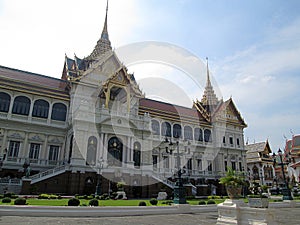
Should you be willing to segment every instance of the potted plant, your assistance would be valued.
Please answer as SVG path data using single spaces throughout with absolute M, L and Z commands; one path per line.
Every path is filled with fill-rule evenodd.
M 227 167 L 227 171 L 225 176 L 220 178 L 220 182 L 218 183 L 225 185 L 227 193 L 230 199 L 237 199 L 241 197 L 242 190 L 243 186 L 245 183 L 245 181 L 243 173 L 234 170 L 230 167 Z
M 268 194 L 264 192 L 268 189 L 267 188 L 265 185 L 260 186 L 257 182 L 254 182 L 250 188 L 249 188 L 252 194 L 248 195 L 248 198 L 249 206 L 255 208 L 268 208 L 269 202 L 268 198 Z

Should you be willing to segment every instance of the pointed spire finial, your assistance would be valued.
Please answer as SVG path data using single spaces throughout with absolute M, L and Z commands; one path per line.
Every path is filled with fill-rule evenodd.
M 214 92 L 213 87 L 210 80 L 209 68 L 208 63 L 208 57 L 206 57 L 206 67 L 207 79 L 205 88 L 204 93 L 202 98 L 201 103 L 208 108 L 209 111 L 213 111 L 214 108 L 214 106 L 215 108 L 219 101 L 215 93 Z
M 92 53 L 87 57 L 89 60 L 93 60 L 98 57 L 102 56 L 104 54 L 108 51 L 112 50 L 111 43 L 109 39 L 108 31 L 107 26 L 108 7 L 108 0 L 107 0 L 106 13 L 105 17 L 104 26 L 102 32 L 101 37 L 98 41 Z
M 101 36 L 102 40 L 103 39 L 109 40 L 107 26 L 107 22 L 108 8 L 108 0 L 107 0 L 106 11 L 105 19 L 104 24 L 103 30 Z
M 211 86 L 211 84 L 209 72 L 208 59 L 208 57 L 206 57 L 207 71 L 207 86 Z

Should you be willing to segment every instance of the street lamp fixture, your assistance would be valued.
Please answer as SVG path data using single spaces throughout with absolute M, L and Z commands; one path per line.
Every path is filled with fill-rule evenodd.
M 174 189 L 174 198 L 173 200 L 174 204 L 186 204 L 185 191 L 185 187 L 183 186 L 181 165 L 180 159 L 179 146 L 179 142 L 177 141 L 176 140 L 175 145 L 171 140 L 169 141 L 166 137 L 165 142 L 166 144 L 167 142 L 169 146 L 166 146 L 166 153 L 172 155 L 174 146 L 176 146 L 176 152 L 177 170 L 177 175 L 175 184 Z
M 282 152 L 280 148 L 278 151 L 279 159 L 280 157 L 280 162 L 277 162 L 278 165 L 281 166 L 282 174 L 283 174 L 284 186 L 282 189 L 283 196 L 283 200 L 293 200 L 290 189 L 289 190 L 288 183 L 285 176 L 284 165 L 289 163 L 284 163 L 282 157 Z M 274 167 L 276 163 L 276 155 L 277 154 L 273 153 L 273 157 Z

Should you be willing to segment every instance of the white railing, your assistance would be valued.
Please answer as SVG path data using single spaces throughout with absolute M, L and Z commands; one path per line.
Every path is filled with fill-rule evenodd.
M 0 184 L 3 185 L 20 185 L 22 184 L 22 180 L 21 179 L 13 178 L 0 178 Z
M 163 175 L 159 173 L 154 173 L 153 171 L 152 177 L 157 180 L 163 183 L 169 187 L 173 189 L 175 185 L 175 182 L 173 182 L 164 177 Z
M 31 179 L 31 184 L 38 182 L 45 179 L 49 178 L 53 176 L 58 175 L 66 171 L 67 168 L 64 164 L 63 166 L 59 166 L 49 170 L 44 171 L 34 175 L 30 176 L 29 179 Z

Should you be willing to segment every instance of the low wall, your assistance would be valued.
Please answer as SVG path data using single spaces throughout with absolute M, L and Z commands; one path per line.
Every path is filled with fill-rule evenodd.
M 243 225 L 250 224 L 258 224 L 262 225 L 275 224 L 293 224 L 298 225 L 300 220 L 299 215 L 300 202 L 290 201 L 286 201 L 278 203 L 270 203 L 268 208 L 251 208 L 246 204 L 240 201 L 236 200 L 237 201 L 226 200 L 225 202 L 218 205 L 218 213 L 219 215 L 217 224 L 220 225 L 239 224 Z

